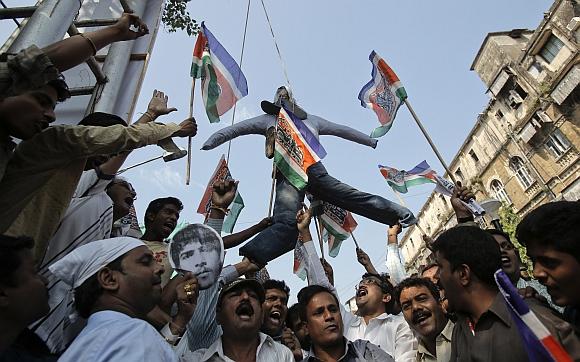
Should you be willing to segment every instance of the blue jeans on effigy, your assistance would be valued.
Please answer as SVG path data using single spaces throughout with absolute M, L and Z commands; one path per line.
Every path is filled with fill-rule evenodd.
M 411 211 L 406 208 L 379 196 L 360 191 L 330 176 L 320 161 L 307 169 L 308 181 L 307 191 L 316 198 L 357 214 L 387 225 L 393 225 L 399 222 L 406 227 L 418 222 Z M 305 193 L 294 188 L 279 172 L 277 176 L 276 195 L 273 216 L 273 225 L 262 232 L 240 249 L 240 255 L 246 256 L 260 264 L 264 264 L 294 249 L 298 234 L 296 226 L 296 215 L 301 206 Z

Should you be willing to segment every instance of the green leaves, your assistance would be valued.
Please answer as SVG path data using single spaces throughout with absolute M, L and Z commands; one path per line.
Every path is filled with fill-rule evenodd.
M 189 13 L 187 10 L 187 3 L 191 0 L 167 0 L 162 15 L 162 21 L 166 28 L 170 32 L 175 32 L 178 30 L 185 30 L 189 36 L 196 35 L 200 25 L 197 24 L 196 20 L 191 18 Z

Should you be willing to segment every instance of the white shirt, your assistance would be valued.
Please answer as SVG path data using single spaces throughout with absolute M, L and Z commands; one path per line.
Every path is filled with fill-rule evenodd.
M 401 314 L 395 315 L 384 313 L 370 320 L 367 325 L 362 317 L 358 316 L 347 311 L 341 303 L 339 303 L 344 326 L 344 335 L 348 340 L 353 341 L 360 339 L 367 340 L 376 345 L 393 357 L 397 362 L 402 361 L 414 361 L 418 345 L 417 341 L 408 325 Z M 310 241 L 303 244 L 303 250 L 307 258 L 307 265 L 308 279 L 310 284 L 315 284 L 324 286 L 332 290 L 338 298 L 335 288 L 329 282 L 320 262 L 313 243 Z
M 69 206 L 55 234 L 49 242 L 46 253 L 39 267 L 39 273 L 48 279 L 48 287 L 50 312 L 31 328 L 45 342 L 52 352 L 61 352 L 74 338 L 85 324 L 75 325 L 79 323 L 85 323 L 80 320 L 73 322 L 68 318 L 73 312 L 74 307 L 70 298 L 68 286 L 53 275 L 47 268 L 77 248 L 90 242 L 109 238 L 113 222 L 113 203 L 106 191 L 106 186 L 111 182 L 110 178 L 99 178 L 95 170 L 83 172 Z
M 60 358 L 58 362 L 86 362 L 111 361 L 134 362 L 151 361 L 161 362 L 170 361 L 179 361 L 170 346 L 152 326 L 143 320 L 130 317 L 122 313 L 111 311 L 102 311 L 93 314 L 89 317 L 87 325 Z
M 269 336 L 260 332 L 259 334 L 260 342 L 256 352 L 256 362 L 294 362 L 295 360 L 291 351 L 285 346 L 276 342 Z M 224 355 L 222 342 L 222 338 L 220 336 L 208 349 L 200 349 L 194 352 L 188 352 L 181 357 L 181 361 L 186 362 L 236 362 Z

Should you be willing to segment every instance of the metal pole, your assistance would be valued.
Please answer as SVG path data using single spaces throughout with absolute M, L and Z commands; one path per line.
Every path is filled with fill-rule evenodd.
M 325 260 L 324 253 L 323 242 L 321 225 L 319 217 L 318 216 L 313 220 L 315 220 L 315 224 L 317 232 L 319 243 L 320 248 L 321 252 L 321 257 L 324 261 Z
M 407 99 L 405 99 L 404 102 L 421 131 L 427 140 L 432 149 L 448 174 L 453 183 L 456 184 L 456 181 L 454 176 L 451 172 L 445 161 L 433 142 L 429 135 L 411 106 Z
M 126 171 L 131 169 L 148 163 L 159 159 L 163 158 L 163 155 L 157 157 L 141 162 L 123 169 L 118 171 L 117 174 L 118 175 Z
M 29 46 L 34 45 L 42 48 L 63 39 L 70 25 L 73 21 L 81 6 L 81 1 L 61 0 L 45 0 L 40 2 L 36 10 L 29 19 L 25 26 L 22 27 L 19 34 L 9 47 L 8 52 L 15 53 Z
M 186 167 L 186 185 L 190 185 L 191 165 L 191 158 L 192 140 L 192 136 L 188 137 L 188 155 Z M 190 95 L 189 112 L 189 118 L 193 117 L 194 108 L 194 104 L 195 88 L 196 78 L 192 76 L 192 82 Z
M 350 234 L 354 242 L 357 249 L 360 249 L 359 245 L 355 237 L 353 232 L 350 232 Z
M 110 47 L 103 68 L 103 72 L 110 81 L 103 86 L 98 97 L 93 97 L 95 103 L 92 107 L 94 112 L 114 113 L 116 103 L 121 89 L 123 85 L 124 77 L 135 41 L 114 42 Z M 144 13 L 147 1 L 139 0 L 126 1 L 131 5 L 135 15 L 142 17 Z

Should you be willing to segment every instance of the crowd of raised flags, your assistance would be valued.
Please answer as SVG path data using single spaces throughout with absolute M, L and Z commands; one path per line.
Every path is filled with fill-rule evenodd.
M 194 79 L 201 78 L 201 91 L 209 122 L 219 122 L 222 115 L 234 106 L 237 101 L 248 94 L 247 81 L 239 66 L 203 23 L 194 48 L 191 75 Z M 308 183 L 307 168 L 326 157 L 326 151 L 317 138 L 300 119 L 283 106 L 277 118 L 275 134 L 274 162 L 277 169 L 299 190 L 304 190 Z M 398 77 L 388 64 L 373 50 L 368 58 L 372 64 L 371 79 L 360 91 L 358 97 L 363 107 L 373 109 L 381 125 L 371 132 L 371 138 L 383 137 L 392 127 L 399 108 L 407 100 L 407 93 Z M 523 302 L 503 272 L 498 272 L 496 279 L 503 296 L 510 307 L 527 346 L 538 353 L 538 361 L 549 357 L 557 361 L 569 361 L 566 353 Z M 342 242 L 351 236 L 358 225 L 350 212 L 325 202 L 311 200 L 311 205 L 319 210 L 315 213 L 319 222 L 319 237 L 327 243 L 330 257 L 335 257 L 338 253 Z M 382 165 L 378 166 L 380 172 L 394 192 L 407 193 L 410 187 L 430 183 L 436 184 L 435 191 L 450 196 L 456 185 L 437 174 L 425 160 L 408 171 Z M 214 182 L 232 177 L 223 155 L 199 206 L 198 213 L 206 214 L 210 207 L 209 192 Z M 230 214 L 224 224 L 224 231 L 231 233 L 244 205 L 242 198 L 238 191 Z M 298 242 L 294 251 L 293 273 L 302 279 L 306 278 L 306 258 Z M 485 212 L 476 202 L 468 202 L 467 206 L 477 217 Z

